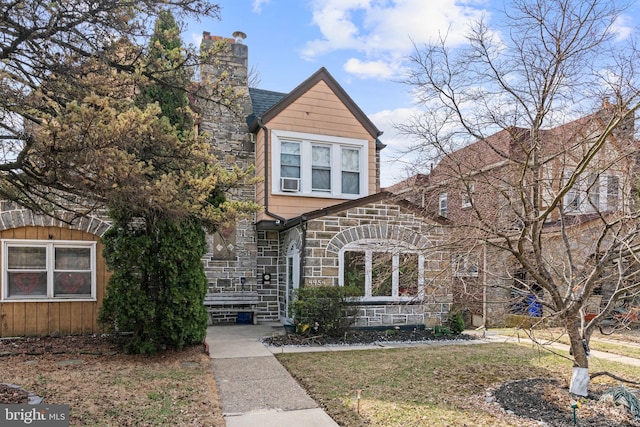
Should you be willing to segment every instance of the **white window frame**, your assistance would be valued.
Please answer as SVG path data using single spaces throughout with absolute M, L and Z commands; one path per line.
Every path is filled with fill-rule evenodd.
M 86 241 L 48 240 L 44 241 L 38 240 L 2 239 L 2 282 L 0 300 L 7 302 L 42 302 L 63 301 L 67 302 L 80 301 L 96 301 L 96 242 Z M 45 247 L 46 249 L 47 295 L 42 295 L 31 297 L 10 297 L 8 283 L 8 247 Z M 90 262 L 91 290 L 90 295 L 85 297 L 75 296 L 54 296 L 55 251 L 55 248 L 75 248 L 90 249 Z
M 565 195 L 563 202 L 564 206 L 564 212 L 568 214 L 586 214 L 601 211 L 603 207 L 603 200 L 602 193 L 604 192 L 606 197 L 606 189 L 602 190 L 607 181 L 600 178 L 600 174 L 594 171 L 584 171 L 577 179 L 574 184 Z M 566 183 L 574 172 L 573 170 L 569 170 L 565 175 L 564 182 Z
M 453 277 L 479 277 L 479 265 L 478 258 L 477 254 L 473 253 L 466 253 L 464 254 L 456 254 L 452 256 L 452 261 Z
M 620 194 L 620 177 L 616 175 L 607 175 L 605 183 L 606 186 L 605 195 L 606 210 L 611 211 L 617 210 L 621 209 L 620 203 L 621 199 Z
M 448 193 L 444 192 L 439 194 L 439 205 L 438 212 L 440 216 L 446 218 L 448 213 Z
M 417 299 L 422 300 L 425 294 L 425 257 L 419 250 L 410 247 L 404 242 L 389 240 L 382 241 L 378 240 L 361 240 L 361 241 L 349 243 L 342 248 L 339 253 L 339 286 L 344 286 L 345 261 L 344 257 L 346 252 L 363 252 L 365 255 L 365 295 L 357 298 L 361 301 L 386 302 L 406 302 L 413 301 Z M 389 252 L 389 247 L 394 248 L 392 255 L 392 296 L 372 296 L 373 291 L 372 286 L 372 261 L 374 252 Z M 417 254 L 418 270 L 418 290 L 417 295 L 401 296 L 399 293 L 400 274 L 399 273 L 399 258 L 401 254 Z
M 368 181 L 369 177 L 368 164 L 368 148 L 369 144 L 367 140 L 313 134 L 278 130 L 271 130 L 271 146 L 272 150 L 271 163 L 272 172 L 271 187 L 272 194 L 276 195 L 348 199 L 356 199 L 368 195 Z M 299 142 L 301 146 L 301 174 L 299 191 L 295 192 L 281 190 L 280 162 L 280 149 L 282 142 Z M 313 190 L 312 185 L 312 146 L 328 146 L 331 150 L 331 191 L 321 190 Z M 354 149 L 359 151 L 359 165 L 360 169 L 359 184 L 359 194 L 342 193 L 342 148 Z
M 473 200 L 473 196 L 475 188 L 473 183 L 471 183 L 464 191 L 462 201 L 462 208 L 467 208 L 472 206 Z
M 329 189 L 313 188 L 313 170 L 329 170 L 330 175 L 333 176 L 334 163 L 333 159 L 331 155 L 331 146 L 326 144 L 311 143 L 311 147 L 312 153 L 314 148 L 328 148 L 330 152 L 330 158 L 328 167 L 323 165 L 317 165 L 312 162 L 311 166 L 312 172 L 312 191 L 322 193 L 331 193 L 333 185 L 333 179 L 330 179 L 329 185 Z

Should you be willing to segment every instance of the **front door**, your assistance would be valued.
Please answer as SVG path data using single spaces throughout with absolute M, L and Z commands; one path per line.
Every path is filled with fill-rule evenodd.
M 286 303 L 284 317 L 292 317 L 292 306 L 296 292 L 299 287 L 299 252 L 288 253 L 286 260 Z

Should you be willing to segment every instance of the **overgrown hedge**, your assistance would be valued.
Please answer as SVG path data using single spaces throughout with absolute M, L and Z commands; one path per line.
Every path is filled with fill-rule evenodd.
M 161 221 L 151 228 L 143 227 L 138 229 L 122 226 L 113 226 L 103 238 L 105 248 L 103 253 L 108 267 L 113 273 L 108 284 L 107 293 L 100 311 L 99 320 L 114 335 L 123 337 L 126 352 L 150 354 L 169 348 L 181 349 L 186 346 L 201 343 L 206 334 L 207 322 L 207 313 L 203 303 L 207 288 L 207 281 L 201 260 L 206 250 L 205 234 L 197 219 L 189 219 L 180 221 Z

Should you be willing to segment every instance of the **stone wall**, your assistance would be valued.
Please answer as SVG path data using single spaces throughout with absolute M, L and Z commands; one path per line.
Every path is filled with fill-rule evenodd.
M 420 301 L 409 301 L 403 300 L 379 302 L 367 302 L 360 307 L 359 326 L 410 325 L 424 324 L 432 326 L 445 321 L 452 303 L 448 254 L 439 247 L 444 231 L 440 226 L 426 221 L 419 214 L 404 209 L 392 203 L 375 203 L 350 209 L 339 213 L 308 221 L 306 231 L 306 241 L 304 255 L 304 286 L 338 286 L 340 281 L 340 250 L 351 242 L 374 242 L 379 245 L 387 243 L 402 242 L 415 249 L 424 257 L 424 274 L 425 286 Z
M 251 111 L 251 104 L 247 84 L 248 47 L 239 41 L 212 36 L 205 32 L 200 51 L 205 52 L 225 46 L 221 53 L 212 57 L 200 70 L 202 90 L 212 90 L 219 84 L 233 89 L 237 98 L 227 106 L 224 102 L 201 101 L 198 106 L 201 116 L 199 132 L 209 136 L 213 151 L 219 162 L 230 170 L 235 166 L 245 169 L 255 164 L 255 154 L 252 141 L 245 118 Z M 210 293 L 244 291 L 261 293 L 261 279 L 259 284 L 257 274 L 257 238 L 253 217 L 239 219 L 235 225 L 213 235 L 207 236 L 208 252 L 203 259 Z M 252 183 L 233 187 L 226 195 L 228 199 L 245 200 L 255 200 L 255 187 Z M 229 315 L 221 315 L 215 319 L 221 321 L 235 321 L 235 310 L 230 310 Z M 260 312 L 267 310 L 261 305 Z M 214 90 L 213 97 L 220 91 Z

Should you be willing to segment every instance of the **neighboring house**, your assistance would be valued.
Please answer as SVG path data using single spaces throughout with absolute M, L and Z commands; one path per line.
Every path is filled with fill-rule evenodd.
M 536 153 L 540 168 L 538 177 L 534 176 L 529 167 L 533 160 L 533 152 L 527 149 L 532 137 L 527 129 L 508 128 L 447 155 L 426 175 L 418 175 L 387 189 L 422 207 L 427 215 L 438 215 L 451 226 L 447 237 L 452 249 L 451 265 L 453 301 L 467 312 L 475 325 L 501 325 L 509 312 L 530 314 L 531 306 L 526 300 L 540 291 L 535 283 L 513 259 L 485 244 L 486 240 L 512 235 L 516 238 L 528 216 L 522 202 L 538 196 L 540 211 L 551 209 L 542 233 L 549 247 L 557 252 L 547 260 L 551 271 L 567 271 L 566 256 L 560 225 L 562 220 L 569 239 L 573 241 L 576 259 L 588 259 L 597 232 L 603 225 L 604 221 L 629 212 L 636 199 L 638 145 L 633 136 L 633 126 L 631 121 L 608 137 L 605 148 L 597 153 L 583 172 L 574 177 L 575 181 L 556 207 L 551 204 L 561 190 L 568 185 L 579 163 L 609 118 L 609 106 L 605 105 L 601 111 L 555 128 L 541 131 L 539 141 L 541 149 Z M 539 194 L 535 193 L 532 183 L 540 181 Z M 518 189 L 525 189 L 522 198 Z
M 202 69 L 203 81 L 216 78 L 223 73 L 233 79 L 234 86 L 239 90 L 245 89 L 246 97 L 240 101 L 245 113 L 236 115 L 220 106 L 203 105 L 200 129 L 210 134 L 221 162 L 228 165 L 255 166 L 256 174 L 263 181 L 235 190 L 246 200 L 254 200 L 263 207 L 253 220 L 241 220 L 234 229 L 229 228 L 210 237 L 210 250 L 206 262 L 211 294 L 219 297 L 233 293 L 251 293 L 259 298 L 257 317 L 261 320 L 275 320 L 287 318 L 295 289 L 304 286 L 335 286 L 354 285 L 360 287 L 360 326 L 438 324 L 445 320 L 450 307 L 451 297 L 446 276 L 448 259 L 439 248 L 444 230 L 439 222 L 425 218 L 413 203 L 396 202 L 390 193 L 380 192 L 380 151 L 385 147 L 378 138 L 381 133 L 325 68 L 321 68 L 289 93 L 280 93 L 247 87 L 247 68 L 248 50 L 241 39 L 223 39 L 204 33 L 202 49 L 215 42 L 228 44 L 228 56 Z M 212 321 L 234 321 L 234 309 L 227 314 L 214 317 Z

